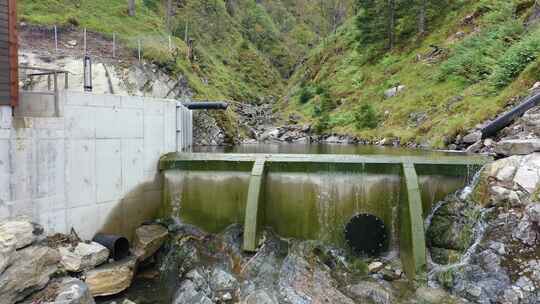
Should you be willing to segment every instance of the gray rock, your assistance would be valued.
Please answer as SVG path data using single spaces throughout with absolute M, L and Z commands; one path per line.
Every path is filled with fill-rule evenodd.
M 384 92 L 384 97 L 387 99 L 397 96 L 399 93 L 403 92 L 406 88 L 406 86 L 402 85 L 400 85 L 389 89 Z
M 107 261 L 109 256 L 109 250 L 101 244 L 94 242 L 89 243 L 79 242 L 76 247 L 61 247 L 59 250 L 61 257 L 61 263 L 67 271 L 78 272 L 85 270 L 91 269 Z
M 283 263 L 280 270 L 279 279 L 279 290 L 280 296 L 285 302 L 296 303 L 319 303 L 354 304 L 353 300 L 349 298 L 336 288 L 337 282 L 331 276 L 327 267 L 318 263 L 314 265 L 306 260 L 310 255 L 310 251 L 312 250 L 311 243 L 307 242 L 303 242 L 293 245 Z
M 54 303 L 63 304 L 93 304 L 95 303 L 94 299 L 90 293 L 87 285 L 82 281 L 78 279 L 74 278 L 64 278 L 60 283 L 60 289 Z
M 271 296 L 267 291 L 263 290 L 258 290 L 248 295 L 241 303 L 244 304 L 277 304 L 279 303 L 275 297 Z
M 125 290 L 131 285 L 134 274 L 136 270 L 137 262 L 136 257 L 128 257 L 126 259 L 112 263 L 103 265 L 87 272 L 85 281 L 89 288 L 92 296 L 105 296 L 117 294 Z
M 0 274 L 11 264 L 14 258 L 16 247 L 16 240 L 15 236 L 4 231 L 0 231 Z
M 155 224 L 153 225 L 145 225 L 140 227 L 136 229 L 135 233 L 134 248 L 134 254 L 138 257 L 139 261 L 143 261 L 150 257 L 161 248 L 162 245 L 168 236 L 168 230 L 164 227 L 160 225 Z
M 471 133 L 470 133 L 463 137 L 462 141 L 466 144 L 471 144 L 476 143 L 482 140 L 482 135 L 481 131 L 475 131 Z
M 23 219 L 19 220 L 10 220 L 0 223 L 0 234 L 10 234 L 15 236 L 16 242 L 16 249 L 20 249 L 29 245 L 36 241 L 43 232 L 43 228 L 37 224 L 31 222 Z
M 475 143 L 471 145 L 467 148 L 465 152 L 470 153 L 476 153 L 480 151 L 484 145 L 482 140 L 480 140 Z
M 389 291 L 383 286 L 377 283 L 365 281 L 357 284 L 353 285 L 348 288 L 350 293 L 359 298 L 378 304 L 390 304 L 394 303 L 393 297 L 390 291 Z
M 429 304 L 437 304 L 446 303 L 446 301 L 450 300 L 451 297 L 444 289 L 434 288 L 421 287 L 417 289 L 415 293 L 420 303 Z
M 515 155 L 526 155 L 531 153 L 540 151 L 540 139 L 511 139 L 505 140 L 499 142 L 495 145 L 494 150 L 497 154 L 508 156 Z
M 213 302 L 207 295 L 202 292 L 197 291 L 195 284 L 191 280 L 186 280 L 182 282 L 182 283 L 176 293 L 174 299 L 173 304 L 212 304 Z
M 210 286 L 212 290 L 216 291 L 231 290 L 236 288 L 238 284 L 236 278 L 229 273 L 221 269 L 214 269 L 214 270 L 211 275 L 210 280 Z
M 29 246 L 17 252 L 15 259 L 11 265 L 0 276 L 0 304 L 11 304 L 23 299 L 32 293 L 45 287 L 49 281 L 51 275 L 57 271 L 57 265 L 60 259 L 59 253 L 55 250 L 44 246 Z
M 524 157 L 521 162 L 519 167 L 514 177 L 514 182 L 526 190 L 530 194 L 534 193 L 540 183 L 540 153 L 534 153 Z

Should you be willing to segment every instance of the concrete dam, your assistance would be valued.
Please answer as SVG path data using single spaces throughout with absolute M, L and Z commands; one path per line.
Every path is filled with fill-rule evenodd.
M 432 157 L 416 156 L 270 154 L 197 153 L 172 153 L 160 158 L 160 168 L 164 177 L 164 201 L 161 213 L 165 216 L 175 215 L 183 222 L 198 226 L 210 232 L 219 232 L 234 223 L 244 223 L 243 250 L 256 251 L 260 240 L 262 227 L 271 227 L 279 236 L 306 239 L 316 239 L 339 246 L 347 246 L 344 233 L 345 227 L 351 219 L 357 215 L 374 216 L 381 221 L 388 239 L 382 245 L 384 251 L 398 251 L 406 274 L 412 279 L 426 270 L 426 251 L 424 227 L 424 220 L 431 210 L 433 204 L 466 185 L 482 165 L 489 161 L 487 157 L 439 156 Z M 361 228 L 351 232 L 353 236 L 369 235 L 372 231 Z

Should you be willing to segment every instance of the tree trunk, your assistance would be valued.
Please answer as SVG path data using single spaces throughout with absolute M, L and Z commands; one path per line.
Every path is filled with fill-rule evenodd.
M 135 16 L 135 0 L 128 0 L 128 12 L 129 16 Z
M 419 35 L 421 36 L 425 35 L 426 31 L 426 18 L 427 4 L 427 0 L 419 0 L 421 1 L 419 10 L 418 23 L 418 27 Z
M 390 50 L 394 48 L 395 42 L 395 0 L 387 0 L 388 2 L 388 43 L 387 48 Z

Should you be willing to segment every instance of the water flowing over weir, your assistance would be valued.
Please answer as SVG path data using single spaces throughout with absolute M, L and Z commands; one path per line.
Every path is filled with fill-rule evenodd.
M 438 157 L 372 155 L 368 156 L 350 155 L 224 154 L 195 153 L 191 154 L 171 154 L 161 158 L 160 167 L 164 175 L 164 216 L 177 216 L 182 222 L 196 225 L 210 232 L 219 232 L 234 223 L 244 223 L 244 250 L 256 252 L 262 227 L 270 227 L 281 236 L 303 239 L 315 239 L 339 246 L 345 246 L 344 228 L 352 217 L 359 214 L 373 215 L 383 222 L 388 236 L 388 250 L 399 252 L 405 272 L 411 279 L 426 270 L 424 219 L 429 215 L 433 203 L 443 199 L 446 195 L 464 187 L 472 178 L 474 174 L 489 158 L 481 157 L 437 156 Z

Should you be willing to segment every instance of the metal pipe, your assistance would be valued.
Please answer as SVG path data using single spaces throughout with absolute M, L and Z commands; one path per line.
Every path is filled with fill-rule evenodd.
M 525 101 L 508 112 L 495 120 L 482 129 L 481 130 L 483 138 L 491 137 L 497 134 L 497 132 L 511 124 L 517 118 L 522 116 L 525 112 L 534 107 L 540 104 L 540 93 L 526 99 Z
M 98 243 L 104 246 L 109 249 L 110 253 L 110 257 L 117 261 L 123 259 L 129 255 L 129 242 L 126 238 L 121 236 L 115 235 L 104 234 L 98 233 L 93 239 L 93 241 Z
M 228 103 L 224 102 L 183 102 L 182 105 L 188 109 L 191 110 L 225 110 L 229 107 Z

